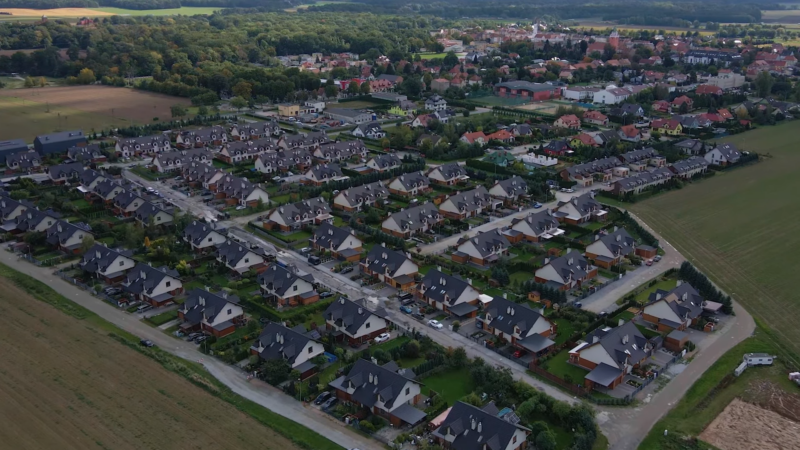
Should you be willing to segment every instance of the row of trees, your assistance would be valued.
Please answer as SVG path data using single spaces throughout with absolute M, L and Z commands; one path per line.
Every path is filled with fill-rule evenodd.
M 680 267 L 678 274 L 681 280 L 687 282 L 698 291 L 705 300 L 723 304 L 722 311 L 728 315 L 733 312 L 732 305 L 732 301 L 730 296 L 723 293 L 702 273 L 695 268 L 689 261 L 684 261 Z

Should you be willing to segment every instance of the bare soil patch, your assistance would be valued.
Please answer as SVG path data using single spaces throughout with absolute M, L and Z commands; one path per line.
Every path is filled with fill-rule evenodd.
M 37 17 L 41 16 L 56 17 L 82 17 L 103 16 L 112 15 L 114 14 L 86 8 L 67 8 L 45 9 L 6 8 L 0 8 L 0 12 L 9 12 L 12 16 L 25 17 Z
M 755 403 L 762 407 L 782 415 L 790 420 L 800 423 L 800 394 L 795 394 L 789 393 L 784 389 L 768 380 L 754 380 L 748 387 L 745 393 L 746 397 L 751 403 Z
M 189 106 L 191 102 L 187 99 L 125 88 L 121 88 L 106 86 L 92 85 L 85 86 L 50 87 L 29 89 L 0 90 L 0 96 L 21 98 L 38 103 L 46 103 L 52 106 L 62 106 L 77 110 L 131 121 L 139 124 L 150 123 L 154 117 L 158 117 L 162 120 L 169 120 L 171 116 L 170 107 L 178 104 Z
M 91 449 L 231 449 L 254 448 L 296 450 L 296 446 L 230 405 L 164 368 L 151 359 L 119 343 L 89 322 L 73 318 L 31 297 L 4 278 L 0 278 L 0 375 L 0 447 L 14 450 L 41 449 L 80 450 Z
M 795 450 L 800 448 L 800 423 L 792 421 L 777 413 L 740 400 L 735 398 L 723 411 L 700 435 L 700 439 L 713 445 L 722 450 L 749 450 L 753 449 L 766 450 Z

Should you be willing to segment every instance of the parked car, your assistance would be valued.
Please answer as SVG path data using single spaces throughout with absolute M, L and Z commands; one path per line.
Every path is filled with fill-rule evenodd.
M 519 358 L 525 355 L 527 353 L 523 350 L 519 349 L 513 353 L 513 357 L 515 358 Z
M 405 306 L 413 304 L 416 301 L 412 298 L 406 298 L 408 299 L 403 299 L 400 304 Z
M 240 205 L 235 208 L 237 210 L 245 210 L 247 207 L 243 205 Z
M 151 340 L 143 339 L 141 340 L 140 341 L 140 345 L 147 347 L 154 347 L 154 343 Z
M 354 269 L 354 267 L 353 266 L 349 266 L 344 268 L 339 272 L 343 274 L 352 272 Z
M 148 187 L 147 186 L 146 191 L 150 193 L 154 192 L 154 188 L 150 187 Z
M 387 341 L 390 339 L 390 334 L 388 333 L 382 333 L 374 339 L 376 343 L 379 343 Z
M 199 337 L 203 335 L 203 333 L 195 332 L 191 333 L 190 333 L 187 338 L 188 341 L 193 341 Z
M 313 265 L 317 265 L 321 264 L 321 260 L 318 256 L 312 255 L 311 254 L 308 258 L 308 263 Z
M 654 262 L 659 262 L 662 258 L 662 256 L 660 255 L 656 255 L 653 259 Z
M 200 344 L 209 338 L 209 336 L 203 335 L 194 340 L 194 341 L 196 344 Z
M 424 319 L 424 315 L 419 313 L 412 313 L 411 316 L 417 319 L 422 320 Z
M 542 207 L 543 205 L 541 203 L 537 202 L 535 202 L 533 206 L 534 209 L 538 209 Z
M 411 293 L 406 292 L 398 296 L 398 299 L 402 301 L 413 298 L 413 294 Z
M 326 391 L 318 395 L 314 402 L 315 405 L 320 405 L 331 397 L 331 393 Z
M 309 247 L 305 247 L 301 249 L 300 252 L 304 254 L 307 253 L 309 253 L 312 249 Z
M 334 397 L 333 397 L 324 402 L 321 407 L 324 410 L 330 409 L 338 403 L 338 399 Z
M 428 321 L 428 325 L 436 329 L 441 329 L 444 327 L 443 326 L 438 320 L 432 319 Z
M 137 312 L 140 313 L 150 310 L 153 308 L 152 305 L 148 304 L 143 304 L 137 308 Z
M 330 291 L 328 291 L 320 293 L 319 297 L 322 299 L 330 297 L 334 295 L 334 293 Z
M 560 191 L 566 193 L 574 193 L 574 189 L 570 188 L 561 188 Z
M 410 314 L 412 313 L 412 309 L 408 306 L 401 306 L 400 309 L 401 312 L 406 314 Z
M 646 266 L 651 266 L 653 265 L 653 261 L 651 258 L 649 261 L 648 259 L 645 263 Z

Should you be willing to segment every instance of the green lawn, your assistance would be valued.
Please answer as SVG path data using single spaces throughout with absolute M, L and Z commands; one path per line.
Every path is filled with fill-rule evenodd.
M 554 341 L 558 344 L 568 341 L 566 340 L 575 333 L 575 329 L 573 324 L 569 320 L 562 318 L 557 318 L 553 321 L 557 324 L 557 337 Z
M 518 271 L 510 274 L 510 278 L 512 282 L 516 280 L 518 283 L 522 283 L 528 280 L 533 278 L 533 274 L 529 272 L 522 271 Z
M 449 405 L 453 406 L 454 403 L 473 391 L 474 387 L 469 370 L 448 370 L 422 380 L 423 385 L 423 393 L 427 393 L 429 389 L 435 391 L 445 399 Z
M 788 392 L 797 392 L 797 387 L 786 378 L 787 368 L 780 362 L 783 354 L 782 350 L 774 345 L 772 340 L 762 328 L 758 326 L 754 337 L 747 339 L 733 348 L 713 364 L 692 386 L 674 408 L 661 420 L 657 422 L 645 439 L 640 443 L 639 450 L 671 450 L 683 447 L 674 446 L 674 438 L 682 435 L 697 436 L 736 396 L 750 402 L 766 401 L 759 389 L 749 388 L 755 383 L 762 383 L 765 379 Z M 704 402 L 710 392 L 727 375 L 732 373 L 735 367 L 741 363 L 743 353 L 764 352 L 779 355 L 778 363 L 770 367 L 755 367 L 747 369 L 740 377 L 734 379 L 733 383 L 720 390 L 708 401 Z M 663 432 L 666 428 L 670 431 L 668 437 L 664 437 Z
M 446 53 L 421 52 L 423 53 L 418 53 L 414 56 L 419 55 L 421 59 L 425 60 L 426 59 L 435 59 L 442 58 L 442 59 L 448 54 Z
M 635 299 L 638 303 L 643 304 L 647 302 L 650 295 L 655 292 L 659 289 L 666 291 L 670 291 L 675 288 L 677 284 L 676 280 L 672 279 L 668 279 L 664 280 L 660 280 L 654 285 L 644 290 L 636 295 Z
M 753 151 L 770 155 L 756 164 L 722 173 L 698 183 L 693 183 L 680 190 L 672 191 L 633 205 L 631 209 L 721 288 L 729 293 L 755 317 L 775 331 L 775 335 L 793 352 L 792 359 L 800 364 L 800 329 L 796 322 L 800 314 L 800 292 L 795 284 L 795 269 L 800 266 L 800 240 L 797 235 L 800 215 L 796 194 L 800 189 L 800 154 L 797 150 L 797 137 L 800 133 L 800 122 L 794 121 L 771 127 L 766 127 L 722 139 L 736 145 L 740 151 Z
M 177 311 L 173 310 L 150 317 L 146 319 L 149 322 L 156 326 L 160 326 L 177 318 Z
M 185 15 L 208 15 L 225 8 L 215 7 L 186 7 L 166 9 L 140 10 L 133 10 L 109 7 L 105 7 L 101 8 L 90 8 L 94 10 L 126 16 L 145 16 L 149 15 L 158 16 Z
M 570 349 L 565 349 L 558 353 L 552 358 L 546 361 L 548 372 L 570 382 L 577 384 L 582 384 L 585 377 L 589 372 L 588 370 L 577 367 L 568 363 L 569 354 L 568 351 Z

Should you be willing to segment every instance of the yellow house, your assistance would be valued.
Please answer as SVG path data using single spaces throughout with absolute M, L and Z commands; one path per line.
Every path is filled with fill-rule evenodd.
M 651 125 L 651 129 L 655 130 L 663 135 L 676 136 L 682 134 L 682 125 L 679 120 L 673 119 L 663 119 L 654 121 Z
M 391 108 L 387 111 L 391 114 L 401 116 L 406 116 L 407 112 L 405 111 L 397 105 L 396 105 Z
M 280 116 L 294 117 L 298 116 L 300 112 L 300 108 L 298 104 L 279 104 L 278 107 L 278 112 Z

